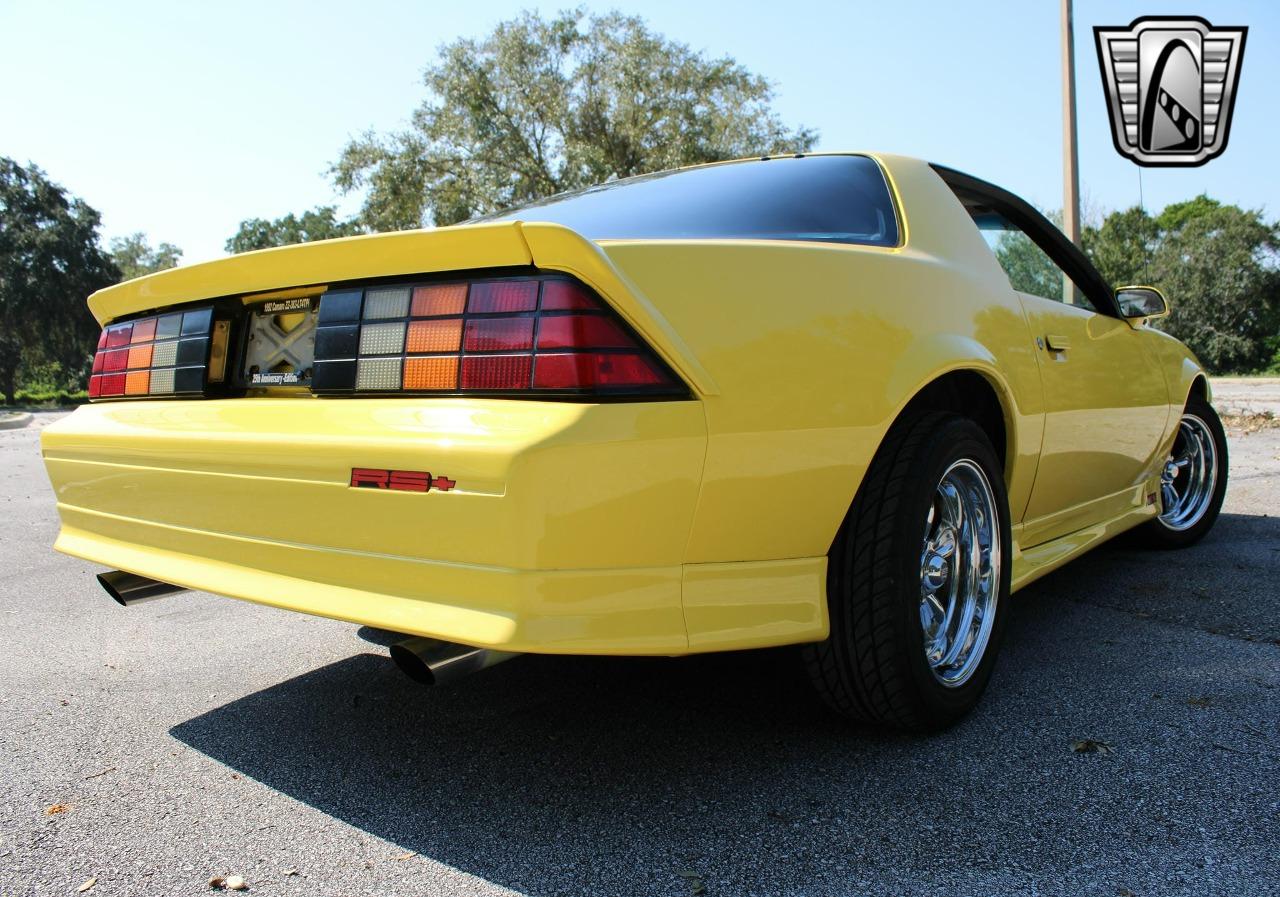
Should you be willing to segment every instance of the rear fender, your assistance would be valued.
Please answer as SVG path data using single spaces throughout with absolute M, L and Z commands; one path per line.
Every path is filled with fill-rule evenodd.
M 610 303 L 669 364 L 702 396 L 719 395 L 718 386 L 668 320 L 634 283 L 617 268 L 599 246 L 566 227 L 548 223 L 523 223 L 522 228 L 536 267 L 562 271 L 586 283 L 607 299 Z
M 881 438 L 925 388 L 947 374 L 959 371 L 969 371 L 979 374 L 993 388 L 1001 408 L 1006 434 L 1005 456 L 1006 460 L 1005 480 L 1015 524 L 1019 521 L 1030 495 L 1043 432 L 1043 414 L 1027 412 L 1038 411 L 1039 402 L 1028 402 L 1026 397 L 1020 402 L 990 349 L 977 340 L 961 334 L 935 333 L 921 336 L 903 353 L 887 380 L 886 394 L 903 397 Z

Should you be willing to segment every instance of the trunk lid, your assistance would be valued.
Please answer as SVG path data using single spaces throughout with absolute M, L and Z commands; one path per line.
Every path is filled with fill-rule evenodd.
M 297 316 L 288 301 L 316 297 L 329 285 L 445 272 L 558 271 L 574 276 L 600 294 L 684 380 L 705 396 L 717 394 L 715 383 L 665 317 L 620 271 L 598 245 L 561 225 L 512 221 L 353 237 L 263 250 L 156 273 L 101 290 L 89 297 L 88 307 L 100 323 L 213 300 L 246 308 L 246 326 L 255 327 L 253 316 L 279 303 L 281 314 L 272 316 L 282 324 Z M 303 351 L 289 366 L 296 368 L 314 327 L 314 320 L 301 320 L 304 340 L 286 340 L 294 328 L 261 329 L 286 359 L 293 348 Z M 256 384 L 271 389 L 273 383 Z
M 526 267 L 533 264 L 533 255 L 522 234 L 519 221 L 362 236 L 262 250 L 160 272 L 94 292 L 87 304 L 99 323 L 130 315 L 201 300 L 273 292 L 291 288 L 319 286 L 350 280 L 471 269 Z

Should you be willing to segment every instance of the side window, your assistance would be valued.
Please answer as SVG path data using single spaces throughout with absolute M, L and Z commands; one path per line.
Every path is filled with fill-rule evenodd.
M 970 207 L 969 210 L 982 235 L 1008 277 L 1015 290 L 1055 301 L 1069 303 L 1093 312 L 1097 310 L 1078 286 L 1024 231 L 998 213 L 990 210 L 982 210 Z

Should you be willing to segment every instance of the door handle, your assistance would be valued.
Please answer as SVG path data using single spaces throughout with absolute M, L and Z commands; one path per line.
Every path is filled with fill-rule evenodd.
M 1070 338 L 1064 335 L 1050 334 L 1046 334 L 1046 345 L 1050 351 L 1059 352 L 1066 352 L 1070 347 Z

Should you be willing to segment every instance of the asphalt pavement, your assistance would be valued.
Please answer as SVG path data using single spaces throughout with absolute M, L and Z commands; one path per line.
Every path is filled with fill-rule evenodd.
M 911 738 L 850 728 L 815 707 L 786 650 L 678 659 L 519 658 L 443 690 L 422 689 L 392 668 L 376 632 L 197 593 L 124 609 L 111 602 L 93 581 L 97 567 L 51 552 L 57 520 L 38 452 L 38 432 L 52 417 L 42 413 L 25 429 L 0 432 L 0 897 L 67 894 L 114 895 L 210 895 L 210 877 L 240 874 L 259 895 L 948 895 L 1280 895 L 1280 483 L 1280 429 L 1232 436 L 1232 482 L 1223 515 L 1210 538 L 1186 552 L 1158 553 L 1115 544 L 1098 550 L 1014 596 L 1004 652 L 984 704 L 960 726 L 933 738 Z

